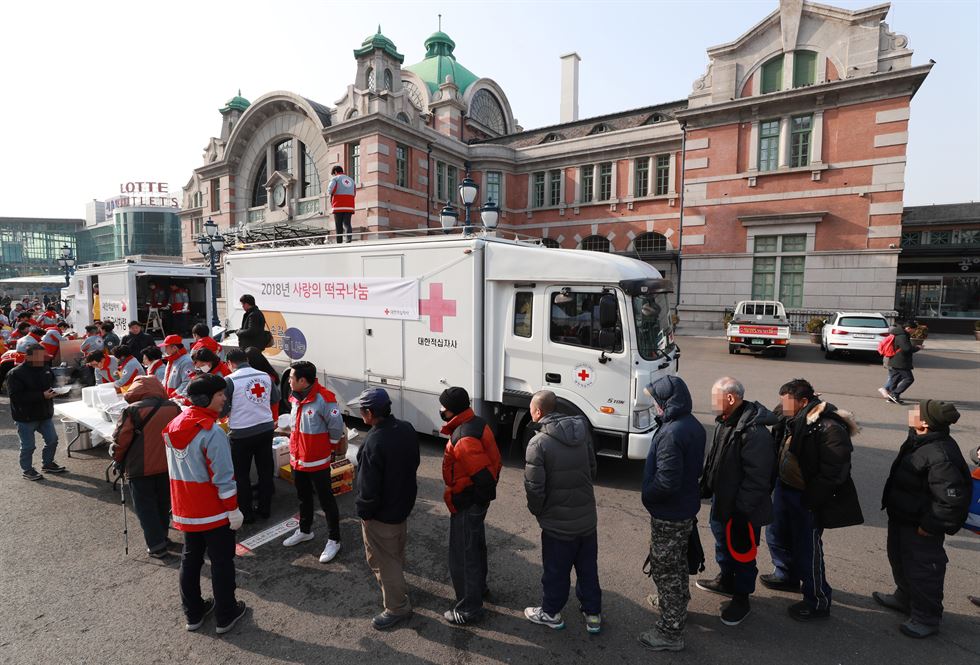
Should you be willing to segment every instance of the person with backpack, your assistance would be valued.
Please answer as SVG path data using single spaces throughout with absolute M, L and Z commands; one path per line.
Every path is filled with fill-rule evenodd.
M 883 356 L 888 372 L 888 378 L 885 385 L 877 390 L 887 400 L 895 404 L 903 404 L 901 396 L 912 384 L 915 380 L 912 372 L 913 366 L 913 354 L 922 349 L 912 344 L 910 336 L 918 327 L 917 321 L 910 320 L 899 326 L 895 326 L 890 329 L 891 345 L 887 345 L 888 337 L 885 338 L 879 346 L 879 351 Z
M 169 555 L 167 548 L 171 543 L 168 534 L 170 521 L 171 499 L 165 446 L 162 436 L 164 427 L 181 413 L 181 409 L 167 398 L 163 385 L 155 376 L 136 376 L 123 398 L 129 405 L 123 412 L 113 434 L 109 453 L 128 481 L 134 508 L 144 535 L 148 556 L 162 560 Z

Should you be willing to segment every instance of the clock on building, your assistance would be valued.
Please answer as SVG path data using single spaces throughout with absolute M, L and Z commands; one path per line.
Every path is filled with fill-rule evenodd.
M 286 198 L 286 190 L 284 184 L 279 184 L 274 187 L 273 193 L 273 200 L 276 206 L 281 207 L 285 204 Z

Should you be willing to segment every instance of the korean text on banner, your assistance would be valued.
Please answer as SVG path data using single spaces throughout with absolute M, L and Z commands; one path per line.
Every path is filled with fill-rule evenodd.
M 323 277 L 315 279 L 298 277 L 264 277 L 260 278 L 234 278 L 234 297 L 236 301 L 244 294 L 252 294 L 260 308 L 271 311 L 402 320 L 419 320 L 419 283 L 417 279 L 374 277 Z

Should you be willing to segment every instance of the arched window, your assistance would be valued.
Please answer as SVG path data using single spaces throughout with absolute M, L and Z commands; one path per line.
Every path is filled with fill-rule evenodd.
M 376 90 L 376 76 L 374 68 L 368 68 L 367 73 L 367 81 L 368 89 L 372 91 Z
M 603 133 L 611 131 L 611 127 L 605 123 L 599 123 L 590 130 L 589 134 L 592 135 Z
M 494 95 L 486 89 L 480 89 L 475 94 L 471 103 L 469 115 L 475 120 L 497 134 L 505 134 L 507 130 L 505 114 L 500 104 Z
M 292 139 L 285 139 L 274 146 L 274 170 L 286 173 L 292 173 Z
M 659 252 L 663 252 L 667 250 L 667 240 L 665 236 L 659 233 L 653 232 L 648 232 L 640 235 L 635 238 L 633 242 L 633 246 L 634 250 L 641 258 L 647 255 Z
M 265 187 L 268 178 L 265 160 L 263 155 L 260 167 L 254 179 L 250 207 L 265 206 L 268 201 L 268 193 Z
M 351 120 L 356 118 L 359 117 L 359 112 L 355 109 L 349 112 L 347 116 L 347 120 Z
M 556 132 L 552 132 L 547 134 L 541 142 L 542 144 L 561 141 L 566 137 Z
M 552 248 L 559 248 L 560 246 L 559 242 L 554 239 L 550 238 L 541 238 L 540 244 L 545 247 Z
M 396 117 L 397 120 L 407 124 L 408 124 L 412 123 L 408 115 L 403 112 L 399 112 Z
M 393 77 L 392 73 L 390 69 L 386 69 L 384 73 L 384 89 L 388 91 L 393 90 Z
M 315 164 L 313 156 L 308 150 L 304 143 L 300 143 L 301 152 L 303 156 L 302 191 L 302 197 L 305 198 L 314 196 L 320 194 L 321 190 L 321 182 Z
M 816 73 L 817 53 L 813 51 L 798 50 L 794 52 L 793 64 L 793 88 L 813 85 L 816 81 Z
M 649 125 L 656 124 L 666 121 L 667 117 L 660 113 L 653 113 L 645 120 L 644 125 Z
M 581 243 L 580 249 L 588 251 L 605 252 L 607 253 L 611 251 L 611 243 L 606 237 L 598 235 L 592 235 L 583 239 Z
M 418 87 L 413 83 L 409 81 L 403 81 L 402 86 L 403 89 L 407 94 L 410 101 L 417 109 L 421 111 L 424 109 L 425 103 L 424 97 Z
M 778 91 L 782 89 L 783 73 L 783 55 L 781 54 L 762 65 L 761 74 L 761 81 L 760 90 L 762 94 L 765 94 Z

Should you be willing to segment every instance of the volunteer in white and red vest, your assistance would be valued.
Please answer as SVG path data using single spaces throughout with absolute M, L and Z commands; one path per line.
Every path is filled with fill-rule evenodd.
M 247 611 L 246 604 L 235 597 L 235 532 L 243 524 L 243 516 L 238 507 L 237 492 L 228 437 L 216 422 L 225 404 L 225 380 L 212 374 L 194 378 L 187 387 L 187 398 L 192 405 L 163 429 L 170 482 L 172 517 L 175 528 L 185 533 L 179 577 L 181 601 L 186 618 L 185 628 L 191 632 L 200 628 L 207 616 L 214 610 L 218 635 L 230 631 Z M 200 577 L 206 551 L 209 557 L 213 599 L 202 599 Z
M 154 376 L 164 385 L 166 368 L 160 348 L 154 345 L 143 349 L 141 353 L 141 361 L 146 370 L 146 374 Z
M 117 373 L 118 377 L 114 382 L 117 392 L 122 393 L 128 391 L 134 380 L 139 376 L 145 375 L 144 369 L 140 362 L 132 353 L 130 349 L 127 345 L 120 345 L 112 352 L 117 360 L 119 368 Z
M 343 244 L 343 236 L 346 231 L 348 244 L 352 242 L 352 230 L 351 219 L 355 209 L 356 186 L 354 180 L 345 174 L 342 166 L 336 165 L 331 170 L 332 177 L 327 188 L 327 193 L 331 201 L 331 210 L 334 216 L 337 242 Z
M 88 354 L 85 358 L 85 364 L 93 369 L 95 380 L 95 385 L 108 384 L 114 383 L 117 377 L 118 365 L 117 359 L 105 350 L 100 350 Z
M 300 527 L 282 543 L 288 547 L 313 539 L 312 525 L 314 514 L 313 493 L 317 495 L 327 520 L 328 538 L 319 560 L 322 564 L 332 561 L 341 549 L 339 510 L 332 490 L 331 467 L 335 451 L 345 452 L 347 444 L 345 426 L 334 394 L 319 384 L 315 365 L 306 361 L 292 362 L 289 382 L 292 391 L 293 419 L 290 437 L 290 457 L 294 482 L 300 502 Z
M 65 334 L 69 328 L 68 324 L 62 320 L 55 325 L 47 328 L 40 342 L 47 354 L 49 359 L 53 359 L 60 351 L 60 343 L 65 340 Z
M 279 401 L 279 390 L 266 372 L 251 367 L 244 351 L 238 348 L 230 348 L 227 354 L 227 364 L 232 371 L 226 378 L 226 407 L 235 473 L 238 485 L 239 504 L 244 516 L 245 523 L 253 523 L 256 514 L 265 519 L 270 516 L 275 470 L 272 448 L 275 424 L 271 405 Z M 254 506 L 252 496 L 251 469 L 254 459 L 258 480 L 258 497 Z M 210 352 L 203 348 L 194 353 Z
M 182 398 L 192 377 L 195 373 L 195 368 L 180 335 L 167 335 L 162 344 L 164 355 L 163 359 L 167 362 L 163 383 L 169 399 Z

